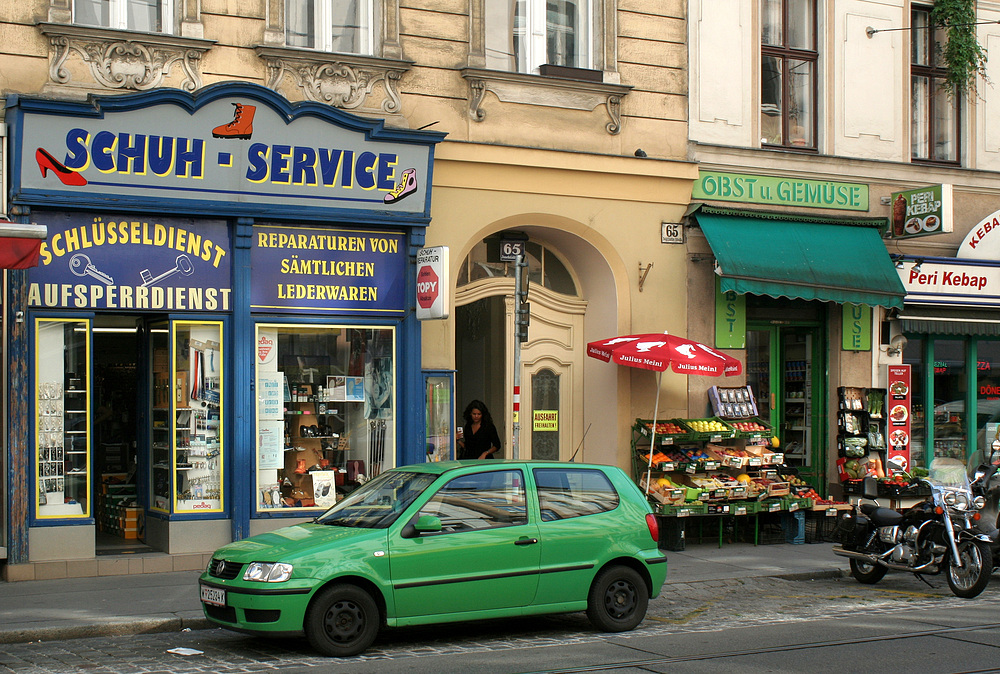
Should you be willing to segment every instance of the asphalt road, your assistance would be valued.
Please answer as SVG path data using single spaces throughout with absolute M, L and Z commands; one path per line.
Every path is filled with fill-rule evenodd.
M 862 586 L 849 577 L 800 580 L 766 578 L 707 581 L 676 585 L 652 602 L 645 622 L 634 632 L 616 635 L 594 632 L 583 614 L 404 629 L 385 631 L 368 654 L 352 659 L 328 659 L 313 654 L 304 640 L 262 640 L 218 629 L 117 637 L 93 638 L 0 646 L 0 672 L 192 673 L 293 672 L 425 673 L 631 672 L 838 672 L 983 672 L 1000 670 L 1000 577 L 976 600 L 955 599 L 943 579 L 931 579 L 932 588 L 910 575 L 890 574 L 876 586 Z M 168 652 L 179 647 L 199 651 L 191 656 Z

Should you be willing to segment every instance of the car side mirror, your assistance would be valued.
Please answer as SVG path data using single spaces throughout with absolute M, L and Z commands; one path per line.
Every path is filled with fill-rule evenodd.
M 863 491 L 863 496 L 867 499 L 874 500 L 878 494 L 878 480 L 873 476 L 869 475 L 864 478 L 862 483 Z
M 440 532 L 442 529 L 442 523 L 439 517 L 428 515 L 421 515 L 413 526 L 418 534 Z

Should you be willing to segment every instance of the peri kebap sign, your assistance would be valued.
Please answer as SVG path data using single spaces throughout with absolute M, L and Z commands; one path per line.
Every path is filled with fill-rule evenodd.
M 952 184 L 939 184 L 922 188 L 892 193 L 891 202 L 890 237 L 899 239 L 953 232 Z
M 95 214 L 38 212 L 48 227 L 48 238 L 41 244 L 39 265 L 27 271 L 29 307 L 39 309 L 70 309 L 117 310 L 132 312 L 157 311 L 231 311 L 231 264 L 230 243 L 226 222 L 218 220 L 171 218 L 150 218 L 125 214 L 104 213 Z
M 258 225 L 253 227 L 251 251 L 252 280 L 251 289 L 251 309 L 286 312 L 398 314 L 405 310 L 405 279 L 406 257 L 405 236 L 399 232 L 379 230 L 347 229 L 319 229 L 278 225 Z
M 226 209 L 227 215 L 324 215 L 368 213 L 368 218 L 395 221 L 406 216 L 429 218 L 429 192 L 433 147 L 444 134 L 384 128 L 382 121 L 360 118 L 327 105 L 305 102 L 292 104 L 269 89 L 251 84 L 213 84 L 193 95 L 177 90 L 161 90 L 128 96 L 92 97 L 88 103 L 72 103 L 14 96 L 8 97 L 7 121 L 12 125 L 15 162 L 11 189 L 16 203 L 74 204 L 115 203 L 117 207 L 169 209 L 173 212 L 204 212 L 207 204 Z
M 888 454 L 887 461 L 889 470 L 910 472 L 910 463 L 911 390 L 911 365 L 888 365 L 888 394 L 886 407 L 888 416 L 887 433 Z

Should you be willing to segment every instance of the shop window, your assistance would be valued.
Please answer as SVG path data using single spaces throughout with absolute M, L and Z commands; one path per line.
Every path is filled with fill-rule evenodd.
M 287 46 L 315 49 L 321 51 L 365 55 L 375 55 L 378 21 L 376 17 L 377 0 L 287 0 L 285 15 L 285 33 Z
M 990 340 L 978 340 L 977 345 L 976 390 L 976 445 L 974 449 L 976 454 L 970 464 L 979 465 L 989 458 L 991 451 L 1000 450 L 1000 341 Z
M 932 27 L 930 7 L 916 7 L 912 9 L 911 56 L 912 117 L 911 122 L 911 153 L 913 160 L 922 161 L 957 163 L 959 159 L 960 117 L 960 101 L 950 99 L 943 85 L 948 74 L 942 60 L 943 48 L 947 40 L 946 30 Z
M 40 519 L 90 518 L 90 460 L 91 438 L 90 415 L 90 321 L 40 318 L 35 320 L 34 393 L 36 517 Z
M 527 524 L 527 520 L 524 482 L 523 475 L 520 470 L 506 470 L 471 475 L 455 478 L 442 487 L 421 510 L 419 514 L 439 517 L 442 523 L 442 534 L 481 530 Z
M 813 149 L 817 147 L 817 124 L 816 111 L 817 89 L 817 16 L 815 0 L 761 0 L 761 81 L 760 85 L 761 117 L 761 145 Z
M 967 391 L 966 346 L 963 339 L 942 339 L 933 340 L 933 386 L 934 408 L 933 428 L 934 446 L 934 459 L 949 459 L 966 462 L 966 438 L 967 418 L 966 405 Z
M 607 512 L 615 509 L 619 503 L 619 496 L 604 473 L 596 470 L 561 469 L 534 469 L 533 474 L 537 488 L 540 512 L 542 521 L 551 521 Z
M 261 323 L 256 328 L 257 456 L 258 512 L 329 507 L 358 486 L 395 465 L 395 336 L 393 328 L 358 328 L 347 326 L 298 326 Z
M 592 27 L 592 8 L 589 0 L 486 0 L 485 9 L 486 68 L 523 73 L 539 73 L 545 65 L 587 69 L 593 68 Z
M 525 256 L 528 267 L 529 284 L 540 284 L 549 289 L 562 294 L 577 296 L 577 285 L 570 270 L 554 252 L 541 244 L 528 241 L 525 246 Z M 492 246 L 485 240 L 475 245 L 461 265 L 457 280 L 457 288 L 479 280 L 491 278 L 514 278 L 516 265 L 511 262 L 501 262 L 491 254 Z
M 173 0 L 73 0 L 73 23 L 91 26 L 156 33 L 160 32 L 169 33 L 173 32 Z
M 426 407 L 425 414 L 426 424 L 425 433 L 427 461 L 444 461 L 454 458 L 453 447 L 453 432 L 455 428 L 454 381 L 452 373 L 440 375 L 425 374 L 424 378 Z
M 222 323 L 175 321 L 153 324 L 150 329 L 152 380 L 151 468 L 150 472 L 151 508 L 162 512 L 185 513 L 219 512 L 223 510 L 223 395 L 223 376 Z

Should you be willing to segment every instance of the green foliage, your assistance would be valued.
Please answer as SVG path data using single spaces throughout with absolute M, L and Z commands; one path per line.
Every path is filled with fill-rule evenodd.
M 969 93 L 975 93 L 977 89 L 977 74 L 986 80 L 985 66 L 987 59 L 987 54 L 978 41 L 976 35 L 976 15 L 975 0 L 936 0 L 930 15 L 933 24 L 947 30 L 947 41 L 942 55 L 947 74 L 944 85 L 950 97 L 955 100 Z

